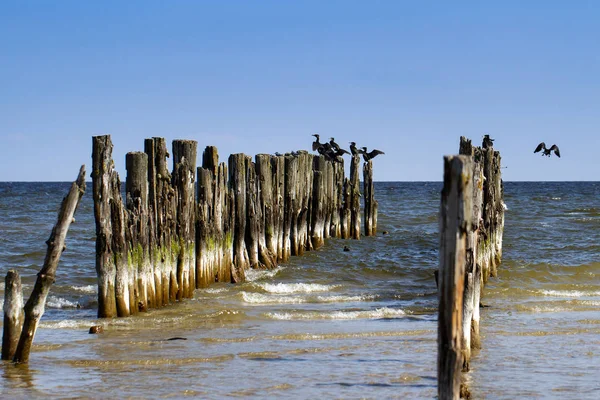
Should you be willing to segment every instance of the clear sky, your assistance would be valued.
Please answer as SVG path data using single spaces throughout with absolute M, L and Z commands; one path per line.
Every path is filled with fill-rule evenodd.
M 223 161 L 231 153 L 257 154 L 309 149 L 315 132 L 345 145 L 350 141 L 386 152 L 374 160 L 374 178 L 378 181 L 442 180 L 442 155 L 457 153 L 461 134 L 480 144 L 483 133 L 490 133 L 503 157 L 504 180 L 600 180 L 600 2 L 596 1 L 360 1 L 29 1 L 3 0 L 0 4 L 0 181 L 72 181 L 83 163 L 90 172 L 92 136 L 110 133 L 115 146 L 113 156 L 123 181 L 125 153 L 143 149 L 143 138 L 197 139 L 200 152 L 207 145 L 217 146 Z M 540 141 L 559 145 L 562 158 L 548 158 L 532 152 Z

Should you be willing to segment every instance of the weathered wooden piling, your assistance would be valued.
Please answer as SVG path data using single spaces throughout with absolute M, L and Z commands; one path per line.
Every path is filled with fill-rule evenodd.
M 126 168 L 127 172 L 126 183 L 126 192 L 127 224 L 126 235 L 129 269 L 129 278 L 130 310 L 132 314 L 138 311 L 145 311 L 149 308 L 159 307 L 161 305 L 156 303 L 154 274 L 150 251 L 150 239 L 148 197 L 148 154 L 141 152 L 131 152 L 126 154 Z
M 22 329 L 24 319 L 22 286 L 20 276 L 16 270 L 12 269 L 7 272 L 5 279 L 5 292 L 3 309 L 4 315 L 1 360 L 12 360 L 14 356 Z
M 175 238 L 177 253 L 177 280 L 178 284 L 177 299 L 191 298 L 196 287 L 195 277 L 196 265 L 196 236 L 195 232 L 196 224 L 195 178 L 196 174 L 197 142 L 192 140 L 173 140 L 173 186 L 175 190 L 176 206 L 175 210 L 176 220 Z
M 363 171 L 363 180 L 364 214 L 365 222 L 364 220 L 365 236 L 372 236 L 376 235 L 377 227 L 377 216 L 378 204 L 374 197 L 373 165 L 371 160 L 364 162 Z
M 57 220 L 47 241 L 47 251 L 42 268 L 38 274 L 33 290 L 24 308 L 24 320 L 18 344 L 14 354 L 13 361 L 19 363 L 28 363 L 32 344 L 39 322 L 45 311 L 45 305 L 47 297 L 54 280 L 61 254 L 66 249 L 65 240 L 70 226 L 74 219 L 74 215 L 86 188 L 85 177 L 85 166 L 81 166 L 77 179 L 72 185 L 67 195 L 62 201 Z
M 438 399 L 459 399 L 461 379 L 462 355 L 462 330 L 464 285 L 468 243 L 468 234 L 472 227 L 472 183 L 473 165 L 470 157 L 462 156 L 446 156 L 444 160 L 444 186 L 442 192 L 440 215 L 439 289 L 438 330 Z
M 256 156 L 255 161 L 242 153 L 229 156 L 227 164 L 219 163 L 217 149 L 209 145 L 203 152 L 201 167 L 196 168 L 196 141 L 179 140 L 173 141 L 173 171 L 169 172 L 166 160 L 169 156 L 164 138 L 146 139 L 143 152 L 127 153 L 126 208 L 122 203 L 119 190 L 120 183 L 112 162 L 110 136 L 94 137 L 94 197 L 98 237 L 97 271 L 101 287 L 99 291 L 99 317 L 125 316 L 137 311 L 162 306 L 192 296 L 195 288 L 205 287 L 216 281 L 227 282 L 242 282 L 249 268 L 271 268 L 295 255 L 320 247 L 326 237 L 360 237 L 358 165 L 351 180 L 345 179 L 342 159 L 332 160 L 303 151 L 274 156 L 263 154 Z
M 350 167 L 350 199 L 351 221 L 350 223 L 351 227 L 350 236 L 354 239 L 360 239 L 361 226 L 360 203 L 360 187 L 359 176 L 360 154 L 353 154 Z
M 229 155 L 229 188 L 232 193 L 234 222 L 233 241 L 233 260 L 234 268 L 232 272 L 232 282 L 242 282 L 245 278 L 245 272 L 250 266 L 250 262 L 245 240 L 247 219 L 247 202 L 246 198 L 247 194 L 247 168 L 250 161 L 249 157 L 241 153 Z
M 172 178 L 168 168 L 167 159 L 169 155 L 164 138 L 155 137 L 150 139 L 146 139 L 144 143 L 144 150 L 148 156 L 149 203 L 152 217 L 151 249 L 154 265 L 155 284 L 157 289 L 161 288 L 162 305 L 167 305 L 176 301 L 179 288 L 177 277 L 177 258 L 176 223 L 177 205 L 175 191 L 171 184 Z
M 130 303 L 128 277 L 128 271 L 125 234 L 125 213 L 120 190 L 121 184 L 117 173 L 114 168 L 112 153 L 113 145 L 109 135 L 93 137 L 92 166 L 94 209 L 96 224 L 96 268 L 98 279 L 98 317 L 128 316 Z

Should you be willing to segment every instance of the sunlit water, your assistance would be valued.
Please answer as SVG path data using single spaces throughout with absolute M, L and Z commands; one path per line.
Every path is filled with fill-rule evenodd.
M 376 183 L 376 197 L 379 202 L 379 235 L 355 241 L 329 240 L 323 248 L 295 258 L 273 271 L 251 271 L 248 282 L 238 285 L 218 284 L 196 292 L 193 300 L 126 319 L 96 320 L 95 229 L 89 188 L 77 213 L 36 340 L 28 367 L 4 362 L 0 376 L 0 396 L 15 398 L 50 397 L 218 398 L 231 397 L 276 398 L 436 398 L 436 293 L 433 275 L 438 259 L 437 220 L 441 183 Z M 475 354 L 469 379 L 474 398 L 600 398 L 598 367 L 600 360 L 600 183 L 505 183 L 506 217 L 503 264 L 486 288 L 482 313 L 483 350 Z M 44 258 L 46 240 L 55 221 L 59 203 L 70 185 L 62 183 L 0 183 L 0 273 L 4 276 L 9 268 L 18 268 L 28 296 Z M 88 335 L 89 326 L 103 324 L 106 331 L 99 335 Z M 187 340 L 166 340 L 177 336 Z

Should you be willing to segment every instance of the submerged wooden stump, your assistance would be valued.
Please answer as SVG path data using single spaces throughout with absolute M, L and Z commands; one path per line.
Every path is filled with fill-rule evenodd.
M 16 270 L 12 269 L 7 272 L 5 280 L 4 306 L 3 304 L 4 317 L 1 360 L 12 360 L 14 356 L 22 329 L 24 319 L 22 286 L 20 276 Z
M 462 328 L 464 285 L 465 279 L 465 264 L 467 259 L 468 233 L 472 228 L 472 177 L 473 171 L 472 160 L 465 156 L 444 157 L 444 187 L 442 191 L 442 197 L 440 215 L 440 243 L 438 333 L 438 399 L 458 399 L 461 381 L 462 355 Z

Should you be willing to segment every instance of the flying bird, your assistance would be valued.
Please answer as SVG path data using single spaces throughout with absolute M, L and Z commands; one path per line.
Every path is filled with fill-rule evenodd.
M 361 152 L 363 155 L 364 161 L 367 162 L 374 158 L 375 157 L 380 154 L 385 154 L 384 152 L 379 150 L 375 149 L 369 152 L 367 151 L 367 147 L 362 147 L 362 151 Z
M 542 155 L 550 157 L 552 150 L 560 159 L 560 152 L 558 146 L 554 144 L 548 149 L 543 141 L 535 148 L 534 153 L 538 152 L 543 151 Z

